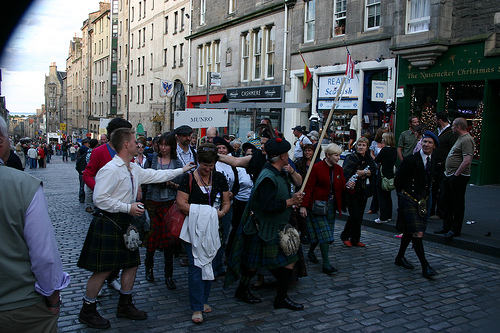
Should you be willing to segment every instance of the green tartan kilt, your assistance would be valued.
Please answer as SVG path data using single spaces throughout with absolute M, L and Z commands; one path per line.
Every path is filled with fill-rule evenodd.
M 127 229 L 132 219 L 130 215 L 121 213 L 119 214 L 110 214 L 107 216 L 101 214 L 94 216 L 89 228 L 80 256 L 78 263 L 78 267 L 97 273 L 117 270 L 135 267 L 140 265 L 140 255 L 138 250 L 134 251 L 127 250 L 124 243 L 123 234 Z M 123 231 L 116 226 L 113 222 L 114 221 Z
M 250 235 L 243 235 L 245 244 L 243 250 L 243 256 L 242 261 L 246 267 L 251 269 L 258 268 L 262 268 L 270 270 L 286 266 L 295 262 L 299 259 L 297 254 L 286 256 L 281 249 L 279 245 L 279 238 L 278 234 L 273 240 L 266 242 L 259 237 L 258 233 Z
M 335 205 L 331 202 L 330 202 L 327 216 L 322 216 L 312 213 L 312 210 L 308 210 L 308 213 L 306 218 L 308 231 L 311 243 L 327 243 L 332 244 L 334 240 L 334 231 L 336 211 Z
M 406 195 L 400 193 L 398 200 L 398 217 L 396 225 L 396 228 L 399 232 L 406 233 L 425 232 L 427 224 L 426 218 L 423 218 L 418 215 L 418 210 L 417 203 Z

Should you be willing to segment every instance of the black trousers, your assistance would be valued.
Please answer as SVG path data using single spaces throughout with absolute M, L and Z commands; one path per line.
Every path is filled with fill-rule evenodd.
M 391 195 L 392 191 L 386 191 L 382 190 L 381 185 L 379 184 L 375 187 L 377 187 L 377 191 L 379 200 L 380 212 L 380 220 L 385 221 L 389 220 L 387 219 L 392 219 L 392 214 L 393 206 L 392 199 Z
M 444 218 L 445 214 L 443 196 L 445 176 L 444 173 L 444 161 L 442 165 L 436 166 L 436 168 L 432 185 L 432 205 L 430 211 L 430 215 L 437 215 L 442 218 Z
M 365 208 L 367 201 L 367 196 L 355 193 L 353 194 L 348 194 L 348 207 L 349 217 L 346 222 L 344 229 L 341 235 L 341 241 L 351 240 L 352 245 L 356 245 L 360 241 L 361 231 L 361 226 Z
M 444 188 L 443 197 L 445 205 L 445 215 L 443 223 L 443 229 L 446 231 L 452 230 L 458 236 L 461 232 L 464 217 L 465 205 L 465 195 L 467 184 L 470 180 L 470 176 L 461 176 L 454 176 L 446 177 L 444 184 Z

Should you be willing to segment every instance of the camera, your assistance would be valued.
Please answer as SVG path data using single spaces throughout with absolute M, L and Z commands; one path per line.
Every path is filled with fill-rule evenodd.
M 144 209 L 145 208 L 143 204 L 138 204 L 138 206 L 137 204 L 138 208 L 142 209 L 143 211 Z

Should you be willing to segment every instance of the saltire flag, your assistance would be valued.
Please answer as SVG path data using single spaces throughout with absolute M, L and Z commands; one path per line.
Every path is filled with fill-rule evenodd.
M 160 96 L 163 97 L 173 97 L 174 83 L 175 82 L 165 80 L 161 80 L 160 89 Z
M 301 53 L 300 54 L 300 55 L 304 63 L 304 67 L 303 84 L 303 88 L 304 90 L 307 86 L 312 77 L 312 75 Z
M 354 78 L 355 68 L 355 62 L 353 61 L 351 56 L 349 52 L 348 51 L 347 56 L 346 72 L 345 74 L 349 79 L 353 79 Z

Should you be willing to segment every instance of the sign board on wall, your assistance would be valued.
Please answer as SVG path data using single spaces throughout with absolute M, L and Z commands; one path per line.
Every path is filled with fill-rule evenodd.
M 226 94 L 229 100 L 243 100 L 247 99 L 270 100 L 281 100 L 282 85 L 275 85 L 273 86 L 261 86 L 253 87 L 237 88 L 233 88 L 227 89 Z
M 186 109 L 186 111 L 174 111 L 174 127 L 176 128 L 182 125 L 187 125 L 193 128 L 205 128 L 213 126 L 214 127 L 227 127 L 228 123 L 228 109 L 200 109 Z
M 338 108 L 337 106 L 336 110 L 350 110 L 357 109 L 358 107 L 358 101 L 357 99 L 353 99 L 351 100 L 340 100 L 339 103 Z M 321 110 L 331 110 L 331 109 L 333 105 L 334 101 L 333 99 L 331 100 L 319 100 L 318 103 L 318 109 Z
M 335 98 L 343 77 L 343 75 L 338 75 L 334 76 L 323 76 L 319 77 L 319 85 L 318 98 Z M 342 98 L 359 98 L 359 81 L 356 76 L 354 79 L 346 79 L 343 90 Z
M 385 102 L 387 98 L 387 81 L 379 81 L 374 80 L 372 81 L 372 85 L 371 100 L 374 102 Z

